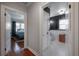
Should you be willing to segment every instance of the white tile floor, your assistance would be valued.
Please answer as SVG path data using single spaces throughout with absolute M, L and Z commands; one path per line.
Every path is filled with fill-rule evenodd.
M 67 54 L 67 48 L 65 44 L 63 43 L 61 43 L 55 40 L 55 41 L 52 42 L 48 48 L 43 51 L 43 56 L 66 56 Z

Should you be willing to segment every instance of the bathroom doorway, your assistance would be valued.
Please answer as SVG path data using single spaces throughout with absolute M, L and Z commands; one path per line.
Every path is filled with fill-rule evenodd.
M 52 2 L 47 4 L 43 7 L 43 11 L 42 15 L 43 13 L 42 24 L 42 55 L 47 56 L 64 56 L 68 55 L 68 45 L 67 47 L 68 33 L 70 28 L 68 27 L 70 27 L 69 22 L 69 10 L 70 6 L 69 6 L 68 2 Z

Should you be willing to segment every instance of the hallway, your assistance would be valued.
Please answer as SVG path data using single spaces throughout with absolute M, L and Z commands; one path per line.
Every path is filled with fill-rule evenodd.
M 26 3 L 22 2 L 20 3 L 18 2 L 1 2 L 0 5 L 1 14 L 0 16 L 1 20 L 0 25 L 1 23 L 0 29 L 1 27 L 0 32 L 1 32 L 0 37 L 0 55 L 3 56 L 66 56 L 79 55 L 78 49 L 79 43 L 78 45 L 79 41 L 79 23 L 78 25 L 79 19 L 79 13 L 78 15 L 79 9 L 78 11 L 79 7 L 79 3 L 61 2 L 24 2 Z M 12 24 L 11 22 L 16 23 L 13 25 L 18 25 L 16 26 L 12 26 L 15 27 L 14 31 L 12 31 L 13 29 L 11 28 Z M 16 36 L 17 38 L 17 40 L 15 40 L 11 37 Z M 19 37 L 19 40 L 21 37 L 22 41 L 17 41 Z M 11 34 L 12 32 L 16 35 Z M 11 41 L 12 39 L 12 43 Z M 55 41 L 56 40 L 58 41 Z

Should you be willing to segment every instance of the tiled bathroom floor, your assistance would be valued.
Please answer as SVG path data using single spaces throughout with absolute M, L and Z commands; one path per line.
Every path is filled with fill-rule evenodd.
M 67 48 L 65 44 L 57 41 L 52 41 L 52 42 L 49 47 L 45 50 L 43 51 L 43 55 L 46 56 L 66 56 L 67 54 Z

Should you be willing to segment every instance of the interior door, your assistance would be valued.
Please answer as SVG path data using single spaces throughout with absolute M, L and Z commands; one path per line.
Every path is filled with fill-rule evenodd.
M 49 34 L 48 29 L 48 23 L 49 17 L 49 13 L 48 13 L 44 11 L 43 12 L 43 18 L 42 23 L 43 21 L 42 25 L 43 23 L 42 28 L 42 32 L 43 30 L 42 35 L 43 42 L 42 40 L 43 46 L 43 50 L 44 50 L 49 46 L 49 42 L 48 38 Z
M 6 18 L 5 16 L 6 20 L 6 30 L 5 28 L 6 32 L 6 37 L 5 41 L 6 45 L 5 44 L 6 48 L 5 47 L 6 51 L 6 52 L 10 51 L 11 47 L 11 18 L 9 13 L 6 9 Z

